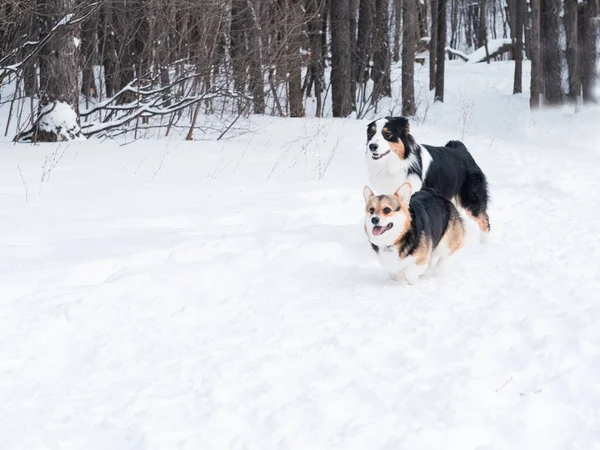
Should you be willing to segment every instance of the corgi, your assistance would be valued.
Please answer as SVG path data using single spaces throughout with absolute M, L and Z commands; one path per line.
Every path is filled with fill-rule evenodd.
M 476 223 L 480 230 L 480 242 L 485 242 L 490 231 L 490 222 L 488 213 L 489 193 L 488 183 L 485 175 L 463 143 L 459 141 L 449 141 L 443 147 L 419 144 L 410 133 L 410 125 L 408 119 L 402 116 L 394 117 L 389 116 L 369 123 L 366 132 L 367 142 L 366 161 L 370 184 L 379 192 L 392 195 L 403 182 L 410 182 L 415 193 L 422 187 L 432 188 L 440 195 L 454 202 L 456 206 L 464 209 L 468 217 Z
M 382 265 L 396 282 L 404 279 L 410 284 L 416 283 L 421 275 L 438 267 L 452 254 L 462 247 L 465 235 L 465 229 L 462 218 L 453 203 L 430 188 L 422 188 L 413 194 L 411 182 L 404 182 L 393 195 L 375 195 L 369 186 L 365 186 L 363 192 L 366 212 L 364 228 L 373 249 Z

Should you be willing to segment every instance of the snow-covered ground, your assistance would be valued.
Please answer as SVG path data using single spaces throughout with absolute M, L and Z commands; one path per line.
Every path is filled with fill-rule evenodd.
M 7 450 L 194 450 L 420 449 L 500 450 L 513 449 L 600 450 L 600 176 L 599 112 L 595 108 L 574 114 L 568 108 L 530 116 L 527 94 L 512 96 L 512 63 L 469 65 L 456 61 L 448 65 L 447 103 L 422 108 L 411 129 L 418 142 L 441 144 L 455 137 L 464 141 L 491 180 L 491 239 L 483 247 L 474 241 L 450 259 L 442 272 L 413 286 L 392 282 L 379 266 L 364 235 L 362 188 L 367 180 L 363 158 L 366 120 L 252 118 L 244 126 L 252 132 L 215 141 L 137 141 L 122 147 L 109 140 L 33 146 L 0 142 L 0 446 Z

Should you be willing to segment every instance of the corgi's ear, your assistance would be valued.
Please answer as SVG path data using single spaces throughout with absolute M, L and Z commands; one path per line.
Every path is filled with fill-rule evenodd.
M 375 195 L 371 189 L 367 186 L 365 186 L 363 190 L 363 196 L 366 204 L 368 202 L 370 198 L 371 198 Z
M 410 182 L 405 182 L 398 188 L 394 195 L 395 195 L 400 202 L 400 203 L 404 203 L 408 204 L 412 195 L 412 186 Z

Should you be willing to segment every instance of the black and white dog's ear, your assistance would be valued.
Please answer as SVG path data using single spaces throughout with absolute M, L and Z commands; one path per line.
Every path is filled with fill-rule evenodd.
M 390 116 L 386 117 L 386 119 L 389 123 L 393 125 L 398 131 L 401 131 L 407 134 L 411 133 L 410 132 L 410 125 L 409 121 L 406 117 L 400 116 L 392 117 L 394 116 Z

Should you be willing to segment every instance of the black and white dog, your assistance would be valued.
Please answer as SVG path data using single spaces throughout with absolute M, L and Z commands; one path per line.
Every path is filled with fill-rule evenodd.
M 481 240 L 484 241 L 490 229 L 489 217 L 487 211 L 489 196 L 486 177 L 463 143 L 459 141 L 450 141 L 443 147 L 418 144 L 410 133 L 409 121 L 404 117 L 386 117 L 367 124 L 367 145 L 366 158 L 370 184 L 380 193 L 391 195 L 405 182 L 410 182 L 415 193 L 422 187 L 432 188 L 440 195 L 450 200 L 454 200 L 457 206 L 462 207 L 470 218 L 474 220 L 482 231 Z

